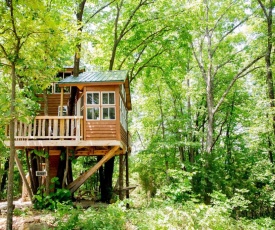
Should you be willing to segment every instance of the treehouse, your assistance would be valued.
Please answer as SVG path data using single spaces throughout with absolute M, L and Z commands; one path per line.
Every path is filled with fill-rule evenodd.
M 87 157 L 92 156 L 101 156 L 96 164 L 78 178 L 74 180 L 68 178 L 65 183 L 72 193 L 78 189 L 83 183 L 105 163 L 110 159 L 117 155 L 125 155 L 129 153 L 131 148 L 128 130 L 128 111 L 131 110 L 131 103 L 129 81 L 127 71 L 85 72 L 80 73 L 78 77 L 74 77 L 71 73 L 72 69 L 67 68 L 60 75 L 62 79 L 52 85 L 51 92 L 46 95 L 36 95 L 40 100 L 41 110 L 30 125 L 22 122 L 16 122 L 15 127 L 15 147 L 18 149 L 25 149 L 27 152 L 34 149 L 47 151 L 49 154 L 49 170 L 48 174 L 50 178 L 57 177 L 60 166 L 60 154 L 65 151 L 71 155 L 76 157 L 83 156 Z M 42 163 L 35 166 L 31 165 L 33 171 L 43 170 Z M 6 135 L 9 139 L 10 132 L 7 126 Z M 10 147 L 10 142 L 8 138 L 4 143 Z

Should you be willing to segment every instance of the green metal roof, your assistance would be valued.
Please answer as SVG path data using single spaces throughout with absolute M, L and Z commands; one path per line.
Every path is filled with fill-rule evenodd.
M 58 83 L 60 84 L 83 83 L 102 82 L 124 82 L 126 79 L 128 70 L 116 70 L 116 71 L 112 71 L 96 72 L 84 72 L 80 74 L 79 75 L 78 77 L 70 76 L 66 78 L 59 81 Z

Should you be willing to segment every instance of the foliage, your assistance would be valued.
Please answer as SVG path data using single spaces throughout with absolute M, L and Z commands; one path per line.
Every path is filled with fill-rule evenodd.
M 1 90 L 0 103 L 1 127 L 8 123 L 12 117 L 24 122 L 31 122 L 39 108 L 34 96 L 38 92 L 42 92 L 54 78 L 55 73 L 75 51 L 71 49 L 82 40 L 85 49 L 81 49 L 83 60 L 96 69 L 128 69 L 131 84 L 133 111 L 129 114 L 134 144 L 133 149 L 134 172 L 138 174 L 142 191 L 140 195 L 146 194 L 147 201 L 151 206 L 126 211 L 118 204 L 96 210 L 89 209 L 84 212 L 89 218 L 85 219 L 83 210 L 70 208 L 58 203 L 69 198 L 69 192 L 60 190 L 47 196 L 41 192 L 35 196 L 37 208 L 58 209 L 60 228 L 88 228 L 92 226 L 100 228 L 111 228 L 116 225 L 123 229 L 129 224 L 141 229 L 180 229 L 184 228 L 207 229 L 233 229 L 274 228 L 275 207 L 274 160 L 274 99 L 271 94 L 274 89 L 272 74 L 264 77 L 266 72 L 274 72 L 274 64 L 269 67 L 265 62 L 268 55 L 274 63 L 274 52 L 268 53 L 266 49 L 274 47 L 274 34 L 267 31 L 268 8 L 271 18 L 274 14 L 274 4 L 259 0 L 247 1 L 223 1 L 203 0 L 187 1 L 148 0 L 132 1 L 86 1 L 82 25 L 76 25 L 73 13 L 80 1 L 27 1 L 17 0 L 14 7 L 15 21 L 10 18 L 8 3 L 13 1 L 1 1 L 0 12 L 1 16 L 0 39 L 0 86 Z M 11 65 L 14 61 L 15 66 L 16 84 L 15 116 L 10 111 Z M 74 165 L 74 175 L 79 175 L 96 162 L 91 158 L 81 158 Z M 98 179 L 95 174 L 84 186 L 88 189 L 98 189 Z M 0 176 L 4 174 L 3 165 L 8 154 L 1 147 Z M 20 50 L 16 54 L 16 40 L 20 43 Z M 98 10 L 106 4 L 110 4 L 103 10 Z M 4 127 L 0 134 L 4 140 Z M 14 181 L 18 182 L 18 173 Z M 258 218 L 255 222 L 249 219 Z
M 243 218 L 235 219 L 230 216 L 230 210 L 220 203 L 214 204 L 210 206 L 189 201 L 182 204 L 175 204 L 165 201 L 156 199 L 152 199 L 149 206 L 135 207 L 135 202 L 131 201 L 131 208 L 126 210 L 125 206 L 126 202 L 118 202 L 107 207 L 103 207 L 83 209 L 79 207 L 75 208 L 63 204 L 59 204 L 54 215 L 56 219 L 55 228 L 58 229 L 145 229 L 198 229 L 272 229 L 275 225 L 275 221 L 269 218 L 263 218 L 255 220 L 251 220 Z M 214 196 L 222 196 L 221 194 L 217 194 Z
M 57 224 L 57 229 L 112 229 L 116 230 L 124 229 L 125 224 L 126 220 L 125 210 L 118 204 L 110 205 L 107 207 L 100 207 L 96 209 L 92 208 L 85 210 L 79 207 L 75 209 L 69 206 L 62 204 L 58 204 L 56 212 Z
M 161 186 L 160 190 L 159 188 L 158 196 L 162 197 L 163 199 L 170 200 L 172 201 L 181 203 L 192 198 L 192 173 L 187 172 L 182 170 L 171 170 L 171 168 L 168 172 L 168 183 L 165 185 Z
M 37 194 L 33 196 L 33 201 L 35 210 L 36 209 L 45 209 L 54 210 L 56 209 L 58 204 L 61 203 L 71 204 L 71 194 L 69 190 L 67 189 L 62 189 L 58 188 L 54 191 L 52 193 L 51 191 L 49 195 L 45 194 L 45 190 L 43 186 L 41 186 L 38 190 Z M 51 190 L 55 189 L 54 188 L 54 184 L 55 184 L 59 183 L 57 179 L 58 178 L 52 178 L 51 183 Z

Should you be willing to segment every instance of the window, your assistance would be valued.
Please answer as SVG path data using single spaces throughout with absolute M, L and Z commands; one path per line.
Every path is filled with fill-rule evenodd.
M 87 95 L 87 102 L 86 100 L 87 108 L 87 119 L 90 120 L 99 120 L 100 118 L 100 93 L 98 92 L 88 92 Z
M 61 89 L 58 84 L 59 83 L 55 83 L 53 84 L 54 88 L 53 86 L 54 90 L 53 94 L 54 93 L 61 93 Z M 64 93 L 70 93 L 70 87 L 64 87 Z
M 87 108 L 87 119 L 95 120 L 99 120 L 100 119 L 99 112 L 99 108 Z
M 113 92 L 106 92 L 102 93 L 102 104 L 107 104 L 111 105 L 109 104 L 114 105 L 115 103 L 115 97 Z
M 63 111 L 62 116 L 66 116 L 67 114 L 67 106 L 63 106 Z M 60 107 L 59 105 L 58 108 L 58 116 L 61 116 Z
M 105 120 L 114 120 L 116 119 L 115 112 L 115 106 L 109 106 L 111 105 L 115 105 L 115 93 L 113 92 L 102 92 L 102 119 Z
M 127 111 L 123 101 L 122 97 L 120 97 L 120 122 L 125 130 L 127 130 Z
M 116 118 L 115 97 L 115 92 L 87 92 L 87 97 L 86 101 L 87 109 L 87 119 L 90 120 L 115 120 Z
M 99 100 L 99 92 L 94 92 L 92 93 L 87 93 L 87 105 L 99 105 L 100 101 Z
M 126 100 L 126 92 L 123 84 L 122 86 L 121 84 L 120 88 L 120 92 L 122 96 L 123 99 Z
M 102 107 L 103 119 L 106 120 L 114 120 L 115 118 L 115 107 L 104 107 L 103 109 Z

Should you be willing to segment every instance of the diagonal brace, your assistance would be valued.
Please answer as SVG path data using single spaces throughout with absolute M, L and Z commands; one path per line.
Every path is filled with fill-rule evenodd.
M 71 183 L 69 184 L 67 188 L 69 189 L 71 193 L 75 192 L 87 179 L 91 176 L 105 163 L 114 156 L 116 152 L 119 148 L 119 146 L 114 146 L 99 162 L 83 174 L 80 176 L 75 180 Z

